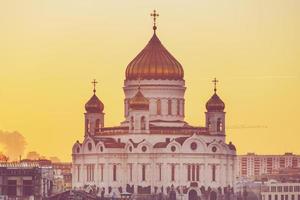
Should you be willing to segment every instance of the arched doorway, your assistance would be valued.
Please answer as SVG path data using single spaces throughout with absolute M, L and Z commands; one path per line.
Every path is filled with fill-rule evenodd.
M 217 200 L 217 193 L 214 191 L 213 190 L 210 194 L 210 200 Z
M 188 200 L 198 200 L 197 192 L 196 191 L 192 189 L 192 190 L 189 191 L 188 196 Z

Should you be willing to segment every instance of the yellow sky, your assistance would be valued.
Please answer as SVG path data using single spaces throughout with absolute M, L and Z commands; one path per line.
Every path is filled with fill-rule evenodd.
M 227 139 L 235 143 L 239 153 L 254 152 L 266 154 L 281 154 L 288 151 L 300 154 L 299 104 L 300 100 L 300 0 L 197 0 L 193 1 L 169 0 L 136 0 L 110 1 L 88 0 L 1 0 L 0 5 L 0 130 L 7 131 L 17 130 L 25 136 L 27 143 L 26 151 L 34 150 L 46 156 L 56 155 L 63 160 L 70 160 L 71 148 L 74 141 L 83 139 L 83 122 L 84 104 L 92 94 L 91 80 L 95 78 L 100 82 L 97 94 L 105 104 L 106 126 L 117 125 L 123 120 L 123 93 L 122 88 L 126 66 L 147 43 L 152 33 L 152 22 L 149 14 L 155 7 L 160 15 L 158 22 L 158 36 L 170 52 L 180 61 L 184 68 L 187 89 L 186 94 L 186 120 L 193 125 L 204 125 L 205 103 L 213 93 L 211 79 L 217 77 L 220 81 L 218 92 L 226 104 Z

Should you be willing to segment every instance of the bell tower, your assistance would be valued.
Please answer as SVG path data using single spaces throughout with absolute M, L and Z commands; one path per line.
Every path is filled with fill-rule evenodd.
M 149 101 L 142 93 L 139 85 L 138 90 L 138 91 L 134 97 L 129 101 L 129 133 L 149 133 Z
M 85 114 L 85 136 L 90 135 L 94 135 L 100 132 L 102 130 L 100 129 L 104 127 L 104 115 L 103 111 L 104 109 L 104 105 L 96 95 L 96 85 L 97 83 L 95 79 L 94 80 L 92 83 L 94 88 L 93 91 L 94 94 L 93 95 L 85 105 L 86 114 L 85 112 L 84 116 Z
M 206 104 L 206 106 L 207 112 L 205 113 L 206 117 L 206 126 L 208 129 L 210 134 L 217 135 L 224 135 L 225 137 L 225 111 L 224 113 L 225 105 L 224 103 L 217 94 L 217 90 L 216 85 L 218 82 L 219 81 L 215 78 L 212 82 L 214 83 L 214 93 L 212 97 L 210 98 Z

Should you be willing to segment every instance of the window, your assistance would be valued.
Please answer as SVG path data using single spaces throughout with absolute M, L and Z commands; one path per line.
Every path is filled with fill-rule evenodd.
M 284 186 L 284 192 L 288 192 L 289 187 L 288 186 Z
M 113 165 L 113 181 L 117 181 L 117 165 Z
M 295 197 L 292 193 L 291 198 L 291 200 L 295 200 Z
M 197 148 L 197 143 L 196 142 L 192 142 L 190 146 L 192 150 L 196 150 Z
M 192 165 L 192 181 L 195 181 L 195 165 Z
M 141 119 L 141 130 L 146 130 L 146 120 L 144 116 L 142 116 Z
M 176 151 L 176 147 L 175 146 L 171 146 L 171 151 L 174 152 Z
M 285 200 L 288 200 L 288 195 L 285 195 Z
M 172 115 L 172 101 L 170 98 L 168 101 L 168 115 Z
M 131 131 L 132 130 L 134 130 L 134 120 L 133 115 L 130 120 Z
M 94 165 L 93 164 L 89 164 L 85 167 L 87 168 L 86 172 L 87 172 L 86 176 L 87 176 L 86 180 L 89 182 L 94 181 Z
M 142 181 L 146 181 L 146 165 L 142 165 Z
M 214 164 L 212 167 L 212 181 L 216 181 L 216 167 Z
M 268 200 L 272 200 L 272 196 L 270 195 L 268 195 Z
M 80 149 L 81 148 L 77 147 L 76 152 L 79 153 L 80 153 Z
M 271 192 L 276 192 L 276 186 L 271 186 Z
M 191 169 L 191 165 L 187 165 L 187 178 L 189 182 L 191 179 L 191 173 L 190 175 Z
M 284 200 L 284 195 L 281 195 L 281 200 Z
M 132 164 L 130 162 L 129 167 L 129 171 L 130 177 L 130 181 L 132 181 Z
M 298 200 L 300 200 L 300 195 L 298 195 Z
M 180 101 L 181 100 L 177 99 L 177 115 L 180 116 Z
M 90 131 L 90 124 L 88 119 L 86 119 L 86 133 L 89 133 Z
M 78 165 L 77 168 L 77 180 L 79 183 L 80 179 L 80 165 Z
M 146 152 L 147 151 L 147 147 L 145 146 L 143 146 L 142 149 L 143 152 Z
M 17 194 L 17 181 L 15 180 L 8 180 L 7 183 L 8 187 L 7 188 L 7 195 L 12 196 L 16 196 Z
M 100 164 L 100 174 L 101 178 L 100 176 L 100 181 L 103 182 L 104 178 L 104 164 Z
M 200 179 L 200 168 L 198 164 L 196 167 L 196 181 L 199 181 Z
M 277 189 L 278 192 L 282 192 L 282 186 L 278 186 Z
M 101 128 L 100 121 L 100 119 L 97 119 L 95 123 L 95 133 L 99 132 Z
M 92 149 L 92 144 L 90 143 L 88 143 L 88 150 L 91 151 Z
M 32 180 L 23 180 L 23 194 L 24 196 L 28 196 L 33 195 L 33 185 Z
M 171 181 L 175 181 L 175 164 L 172 164 L 171 167 Z
M 293 186 L 290 186 L 289 188 L 289 192 L 293 192 Z
M 161 115 L 161 101 L 159 98 L 157 101 L 157 115 Z
M 276 194 L 275 196 L 275 200 L 278 200 L 278 195 Z
M 219 132 L 223 131 L 223 126 L 221 118 L 218 118 L 217 123 L 217 132 Z
M 158 164 L 159 172 L 159 181 L 163 180 L 162 179 L 162 164 Z

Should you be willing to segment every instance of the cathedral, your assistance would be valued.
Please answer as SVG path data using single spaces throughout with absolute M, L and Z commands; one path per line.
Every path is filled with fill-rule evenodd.
M 77 141 L 72 147 L 72 185 L 74 189 L 96 190 L 99 195 L 107 197 L 119 197 L 123 194 L 147 194 L 151 195 L 160 194 L 172 196 L 172 199 L 198 199 L 209 191 L 211 200 L 217 199 L 217 195 L 229 189 L 233 190 L 235 184 L 236 166 L 236 147 L 230 142 L 226 144 L 225 113 L 225 104 L 218 95 L 216 87 L 217 80 L 214 79 L 214 91 L 211 97 L 207 102 L 205 116 L 206 121 L 204 126 L 193 126 L 185 121 L 185 83 L 183 66 L 176 59 L 163 45 L 157 35 L 156 19 L 158 15 L 155 11 L 150 15 L 154 18 L 153 35 L 149 42 L 133 60 L 128 64 L 125 72 L 124 91 L 124 120 L 118 126 L 106 127 L 105 122 L 104 104 L 96 94 L 95 83 L 92 96 L 85 105 L 84 124 L 85 122 L 84 138 L 82 142 Z

